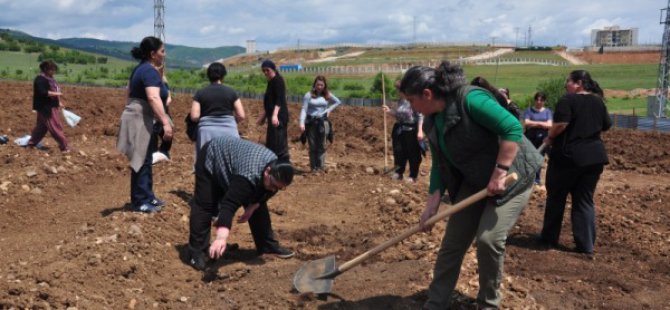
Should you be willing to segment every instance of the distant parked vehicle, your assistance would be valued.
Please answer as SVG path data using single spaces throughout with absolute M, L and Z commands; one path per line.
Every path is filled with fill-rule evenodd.
M 279 70 L 284 72 L 299 71 L 303 69 L 302 65 L 300 64 L 284 64 L 279 66 Z

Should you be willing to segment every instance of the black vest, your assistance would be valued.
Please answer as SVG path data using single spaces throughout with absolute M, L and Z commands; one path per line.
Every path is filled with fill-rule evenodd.
M 472 188 L 483 189 L 487 186 L 496 163 L 499 149 L 499 138 L 497 134 L 476 123 L 466 111 L 466 97 L 469 92 L 476 89 L 485 90 L 476 86 L 464 85 L 455 90 L 445 99 L 446 103 L 444 118 L 444 144 L 449 151 L 451 162 L 443 155 L 439 146 L 437 129 L 434 119 L 442 114 L 437 113 L 424 117 L 424 130 L 427 134 L 433 150 L 438 158 L 442 181 L 445 186 L 453 203 L 462 185 Z M 519 180 L 507 188 L 503 194 L 495 197 L 497 205 L 501 205 L 532 186 L 535 174 L 540 168 L 543 162 L 543 158 L 529 140 L 523 136 L 518 151 L 509 172 L 517 172 Z

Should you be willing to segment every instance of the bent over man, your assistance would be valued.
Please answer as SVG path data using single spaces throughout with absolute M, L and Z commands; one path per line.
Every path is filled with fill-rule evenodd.
M 191 207 L 189 245 L 191 266 L 198 270 L 204 270 L 207 262 L 205 251 L 214 259 L 219 258 L 225 251 L 235 211 L 241 206 L 246 210 L 237 220 L 238 223 L 249 222 L 250 227 L 258 254 L 273 254 L 285 259 L 294 256 L 293 252 L 280 246 L 274 238 L 267 202 L 278 190 L 282 190 L 292 182 L 294 170 L 290 163 L 280 161 L 272 151 L 262 146 L 249 141 L 230 136 L 222 136 L 212 140 L 203 146 L 196 161 L 196 177 L 194 197 Z M 210 244 L 211 223 L 213 218 L 216 231 L 216 239 Z

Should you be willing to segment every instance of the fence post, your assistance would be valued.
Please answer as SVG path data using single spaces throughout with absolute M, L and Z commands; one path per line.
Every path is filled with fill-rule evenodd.
M 657 126 L 657 122 L 658 118 L 657 117 L 653 117 L 653 122 L 652 131 L 656 132 Z
M 614 127 L 619 127 L 619 114 L 614 114 Z

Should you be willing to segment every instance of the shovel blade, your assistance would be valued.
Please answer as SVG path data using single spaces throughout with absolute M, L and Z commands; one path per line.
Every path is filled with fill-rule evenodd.
M 312 261 L 306 263 L 295 273 L 293 281 L 294 288 L 301 293 L 306 293 L 323 294 L 330 293 L 332 288 L 333 282 L 333 278 L 319 278 L 325 275 L 330 274 L 337 271 L 336 267 L 335 256 L 329 256 L 324 258 Z

